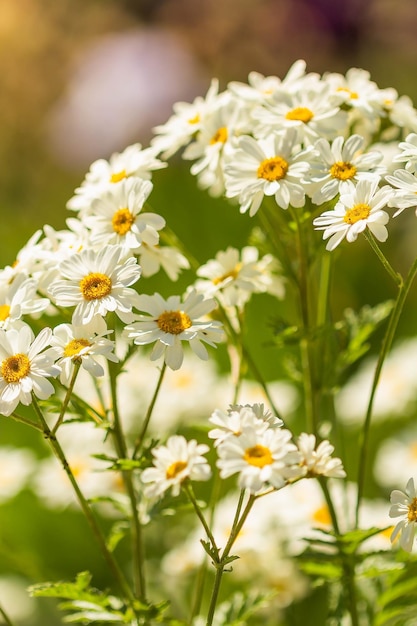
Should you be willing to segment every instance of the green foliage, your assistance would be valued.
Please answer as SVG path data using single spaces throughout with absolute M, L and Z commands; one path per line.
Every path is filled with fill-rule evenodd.
M 158 605 L 146 605 L 138 600 L 135 601 L 134 610 L 130 607 L 126 607 L 121 599 L 108 593 L 100 591 L 90 586 L 92 577 L 89 572 L 85 571 L 78 574 L 74 582 L 41 583 L 30 587 L 28 592 L 34 597 L 46 597 L 64 599 L 59 605 L 60 610 L 70 613 L 63 618 L 66 623 L 97 624 L 131 624 L 135 617 L 139 619 L 139 624 L 155 620 L 160 623 L 163 613 L 167 607 L 167 603 L 162 603 Z

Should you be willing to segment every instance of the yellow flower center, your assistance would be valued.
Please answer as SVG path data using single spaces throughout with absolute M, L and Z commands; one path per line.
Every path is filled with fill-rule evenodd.
M 192 326 L 192 322 L 189 316 L 185 312 L 181 311 L 164 311 L 158 318 L 156 321 L 160 329 L 164 332 L 172 334 L 177 335 L 181 333 Z
M 127 178 L 128 175 L 125 169 L 124 169 L 114 173 L 110 176 L 110 182 L 113 183 L 117 183 L 126 178 Z
M 351 99 L 358 99 L 359 97 L 358 93 L 349 89 L 350 88 L 344 87 L 339 87 L 337 90 L 337 91 L 344 92 L 348 93 Z
M 273 182 L 284 178 L 288 170 L 288 164 L 286 160 L 281 157 L 277 156 L 275 157 L 269 158 L 262 161 L 259 166 L 257 172 L 257 177 Z
M 353 224 L 363 219 L 365 219 L 370 215 L 371 207 L 367 204 L 363 203 L 359 203 L 352 208 L 347 210 L 343 218 L 345 222 L 349 224 Z
M 342 180 L 348 180 L 354 177 L 357 171 L 356 167 L 349 162 L 335 162 L 331 167 L 329 171 L 332 177 Z
M 294 110 L 288 111 L 285 117 L 289 120 L 296 121 L 300 121 L 304 123 L 308 123 L 314 116 L 313 112 L 309 109 L 305 107 L 296 107 Z
M 322 525 L 327 526 L 331 525 L 331 518 L 329 510 L 327 506 L 328 505 L 323 505 L 314 511 L 312 517 L 313 521 L 318 524 Z
M 210 142 L 211 145 L 218 143 L 224 143 L 227 141 L 228 137 L 228 132 L 227 127 L 220 127 L 215 133 L 211 139 Z
M 183 461 L 177 461 L 170 465 L 166 471 L 166 479 L 173 479 L 181 472 L 187 467 L 187 463 Z
M 91 346 L 91 343 L 86 339 L 79 338 L 81 339 L 74 339 L 69 342 L 65 347 L 64 352 L 64 357 L 73 357 L 79 354 L 79 353 L 83 348 Z
M 242 267 L 242 263 L 238 263 L 234 268 L 220 276 L 212 279 L 212 284 L 217 285 L 221 283 L 228 278 L 232 278 L 234 281 L 238 277 L 240 270 Z
M 29 374 L 30 368 L 30 361 L 27 355 L 20 353 L 7 358 L 2 362 L 1 369 L 1 375 L 5 381 L 9 384 L 18 382 Z
M 130 230 L 132 226 L 135 221 L 135 217 L 128 208 L 122 208 L 115 212 L 112 218 L 112 226 L 114 231 L 118 234 L 122 236 L 126 234 Z
M 6 304 L 2 304 L 4 305 L 0 305 L 0 322 L 2 322 L 4 321 L 9 317 L 10 313 L 10 306 Z
M 408 513 L 407 517 L 409 522 L 417 522 L 417 498 L 415 497 L 410 504 L 408 509 Z
M 249 464 L 261 468 L 265 466 L 273 463 L 273 459 L 270 449 L 262 445 L 258 444 L 254 446 L 246 449 L 244 453 L 244 460 Z
M 107 275 L 99 273 L 91 273 L 82 278 L 79 284 L 81 292 L 85 300 L 90 301 L 100 299 L 110 294 L 112 289 L 112 284 L 111 280 Z
M 188 118 L 188 123 L 193 125 L 199 123 L 201 118 L 200 119 L 200 115 L 197 113 L 195 116 L 189 119 Z

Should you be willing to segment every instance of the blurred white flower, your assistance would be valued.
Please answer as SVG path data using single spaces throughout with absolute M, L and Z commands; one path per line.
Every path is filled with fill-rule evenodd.
M 183 482 L 187 479 L 194 481 L 207 481 L 211 475 L 211 469 L 206 459 L 202 456 L 210 450 L 206 444 L 198 444 L 196 440 L 187 441 L 183 436 L 174 435 L 167 440 L 166 445 L 160 446 L 153 449 L 154 463 L 153 467 L 146 468 L 141 475 L 141 479 L 145 486 L 145 496 L 150 498 L 161 496 L 167 491 L 171 490 L 173 496 L 178 496 Z

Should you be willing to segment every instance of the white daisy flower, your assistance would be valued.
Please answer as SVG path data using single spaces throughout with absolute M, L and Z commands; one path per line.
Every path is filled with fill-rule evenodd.
M 286 210 L 290 204 L 295 207 L 303 207 L 305 200 L 305 194 L 301 181 L 309 167 L 306 151 L 297 151 L 297 133 L 295 129 L 289 129 L 284 133 L 273 133 L 265 139 L 257 140 L 249 136 L 241 137 L 237 143 L 237 149 L 230 152 L 227 158 L 224 170 L 225 176 L 226 196 L 230 198 L 238 197 L 240 205 L 240 211 L 243 213 L 249 210 L 250 217 L 256 214 L 261 204 L 264 196 L 274 196 L 277 205 Z
M 250 103 L 261 103 L 269 99 L 274 94 L 279 91 L 292 92 L 299 86 L 305 76 L 306 62 L 303 60 L 297 60 L 290 68 L 286 75 L 282 80 L 275 76 L 266 76 L 254 71 L 249 73 L 248 78 L 248 84 L 235 81 L 228 83 L 228 90 L 239 98 L 247 101 Z
M 413 173 L 404 169 L 398 169 L 394 171 L 393 175 L 387 175 L 386 180 L 396 189 L 392 197 L 389 202 L 389 207 L 394 207 L 398 209 L 394 214 L 393 217 L 395 217 L 401 213 L 404 209 L 412 207 L 415 209 L 417 215 L 417 180 L 416 173 Z
M 384 172 L 383 168 L 376 167 L 382 161 L 383 155 L 377 152 L 363 152 L 364 138 L 358 135 L 352 135 L 347 140 L 339 136 L 330 144 L 326 139 L 320 139 L 313 145 L 319 155 L 310 159 L 310 169 L 308 178 L 311 183 L 309 191 L 314 204 L 321 204 L 335 198 L 342 190 L 344 181 L 350 180 L 356 182 L 362 179 L 371 180 L 376 177 L 380 177 Z
M 77 362 L 94 377 L 98 377 L 103 376 L 105 372 L 103 366 L 98 360 L 102 357 L 113 362 L 118 362 L 118 357 L 114 354 L 115 342 L 110 340 L 105 337 L 110 331 L 106 331 L 99 334 L 89 330 L 86 326 L 78 327 L 68 324 L 61 324 L 54 328 L 51 340 L 51 346 L 56 349 L 57 359 L 56 363 L 61 369 L 60 380 L 67 387 L 70 382 L 75 363 Z
M 161 267 L 172 281 L 176 281 L 181 271 L 190 268 L 190 264 L 184 255 L 179 252 L 175 247 L 171 246 L 148 245 L 144 240 L 136 253 L 139 258 L 140 265 L 142 269 L 143 277 L 148 277 L 156 274 Z
M 406 138 L 406 140 L 398 144 L 400 151 L 394 158 L 395 163 L 404 163 L 407 170 L 413 173 L 417 172 L 417 133 L 410 133 Z
M 211 195 L 218 196 L 224 192 L 223 162 L 237 131 L 239 121 L 240 105 L 235 102 L 227 92 L 223 92 L 217 106 L 205 119 L 194 141 L 188 145 L 183 154 L 183 159 L 195 161 L 191 167 L 191 173 L 198 177 L 199 186 L 204 189 L 208 189 Z
M 223 330 L 220 322 L 204 319 L 216 306 L 214 299 L 204 299 L 204 296 L 193 290 L 187 294 L 182 303 L 179 296 L 171 296 L 166 300 L 159 294 L 139 296 L 137 308 L 149 314 L 136 316 L 136 321 L 124 329 L 128 336 L 136 345 L 146 345 L 156 342 L 151 355 L 151 361 L 163 357 L 168 367 L 174 370 L 181 368 L 183 360 L 183 353 L 182 342 L 187 341 L 195 354 L 203 360 L 208 360 L 208 353 L 203 342 L 211 346 L 223 340 Z
M 217 427 L 209 432 L 209 438 L 214 439 L 214 444 L 216 447 L 221 444 L 230 436 L 238 437 L 247 429 L 251 429 L 261 433 L 270 428 L 278 428 L 283 425 L 283 421 L 274 415 L 261 404 L 246 405 L 232 405 L 226 414 L 217 408 L 208 420 Z
M 111 245 L 121 245 L 130 250 L 137 250 L 144 239 L 150 245 L 156 245 L 159 241 L 158 231 L 165 226 L 165 220 L 160 216 L 154 213 L 142 213 L 141 210 L 153 187 L 151 181 L 143 180 L 136 178 L 129 178 L 123 180 L 92 202 L 91 209 L 92 214 L 84 217 L 84 223 L 90 230 L 90 242 L 92 246 Z
M 287 483 L 288 479 L 301 477 L 302 473 L 299 466 L 300 455 L 296 447 L 291 441 L 292 435 L 290 431 L 279 428 L 269 428 L 261 432 L 256 428 L 247 428 L 238 436 L 232 436 L 225 438 L 223 442 L 217 446 L 217 450 L 219 458 L 217 462 L 221 478 L 227 478 L 235 473 L 239 473 L 239 487 L 249 489 L 253 494 L 270 486 L 279 489 Z
M 67 208 L 72 210 L 90 213 L 90 207 L 92 199 L 98 197 L 114 185 L 129 177 L 137 177 L 144 180 L 151 180 L 151 171 L 166 167 L 165 163 L 156 158 L 157 151 L 153 147 L 142 149 L 141 144 L 137 143 L 127 147 L 123 152 L 113 154 L 108 161 L 104 159 L 99 159 L 91 164 L 90 169 L 80 187 L 75 190 L 75 195 L 67 202 Z
M 398 95 L 395 89 L 390 88 L 386 89 L 380 89 L 375 82 L 371 81 L 369 72 L 359 68 L 350 68 L 344 76 L 340 74 L 329 74 L 325 76 L 326 83 L 331 86 L 332 92 L 339 100 L 366 117 L 373 118 L 378 117 L 383 114 L 386 103 L 397 100 Z
M 331 456 L 334 451 L 334 446 L 330 444 L 328 440 L 322 440 L 316 449 L 316 438 L 314 434 L 301 433 L 297 440 L 298 449 L 301 455 L 301 466 L 305 469 L 307 476 L 324 476 L 334 478 L 340 478 L 347 477 L 342 465 L 342 461 L 338 458 Z
M 347 113 L 341 110 L 333 101 L 331 97 L 331 87 L 323 81 L 309 81 L 304 88 L 293 93 L 276 93 L 272 100 L 263 106 L 256 107 L 251 114 L 258 123 L 255 128 L 255 136 L 260 137 L 266 137 L 272 133 L 290 128 L 296 131 L 296 139 L 298 143 L 310 144 L 321 137 L 332 139 L 344 131 L 347 121 Z
M 389 219 L 388 214 L 381 209 L 387 205 L 393 194 L 392 188 L 388 186 L 378 187 L 378 179 L 370 181 L 364 180 L 359 181 L 356 187 L 351 181 L 346 181 L 344 189 L 334 210 L 326 211 L 316 218 L 313 223 L 317 230 L 324 230 L 323 239 L 329 239 L 326 250 L 334 250 L 346 236 L 347 242 L 353 242 L 361 232 L 368 228 L 378 241 L 385 242 L 388 236 L 386 225 Z
M 37 283 L 34 279 L 26 277 L 24 273 L 17 275 L 11 283 L 8 281 L 3 283 L 0 279 L 0 328 L 8 329 L 14 326 L 25 315 L 38 314 L 47 309 L 50 304 L 49 298 L 40 298 L 37 293 Z
M 211 113 L 213 109 L 217 104 L 219 99 L 218 89 L 219 85 L 217 79 L 213 79 L 205 97 L 198 96 L 192 103 L 180 102 L 175 103 L 173 107 L 174 113 L 165 124 L 156 126 L 153 130 L 157 135 L 152 139 L 151 144 L 158 152 L 162 153 L 162 158 L 167 159 L 181 148 L 187 145 L 200 130 L 207 115 Z
M 141 479 L 145 486 L 145 496 L 150 498 L 161 496 L 170 489 L 173 496 L 178 496 L 183 482 L 187 479 L 194 481 L 207 481 L 211 475 L 211 469 L 206 459 L 202 455 L 209 451 L 209 447 L 204 444 L 198 444 L 196 440 L 187 441 L 184 436 L 174 435 L 167 440 L 166 445 L 160 446 L 151 450 L 154 457 L 153 467 L 147 468 L 142 472 Z
M 266 255 L 259 260 L 259 250 L 252 246 L 246 246 L 240 251 L 230 246 L 226 251 L 219 251 L 214 259 L 209 261 L 197 270 L 197 275 L 202 278 L 196 281 L 195 288 L 208 296 L 217 296 L 225 307 L 243 307 L 248 301 L 253 293 L 271 293 L 281 299 L 284 295 L 283 279 L 274 273 L 278 268 L 277 262 L 272 255 Z
M 391 505 L 389 514 L 390 518 L 403 517 L 396 525 L 392 533 L 391 538 L 392 543 L 399 536 L 400 545 L 405 551 L 410 552 L 412 551 L 417 520 L 417 496 L 413 478 L 410 478 L 407 483 L 405 492 L 398 490 L 393 490 L 390 497 Z
M 25 325 L 20 328 L 7 330 L 0 329 L 0 413 L 6 416 L 11 415 L 20 402 L 25 405 L 31 405 L 33 392 L 39 399 L 48 399 L 54 392 L 54 387 L 48 378 L 57 376 L 61 370 L 54 363 L 55 353 L 54 349 L 44 350 L 49 345 L 52 333 L 51 328 L 44 328 L 35 339 L 33 332 L 29 326 Z
M 81 326 L 89 323 L 97 316 L 103 317 L 109 312 L 115 312 L 124 323 L 133 320 L 132 308 L 137 302 L 138 295 L 136 291 L 128 287 L 138 280 L 141 274 L 141 269 L 134 257 L 124 258 L 124 249 L 120 246 L 106 246 L 98 252 L 91 250 L 83 250 L 78 254 L 73 255 L 59 265 L 59 271 L 64 280 L 57 280 L 50 285 L 49 292 L 53 300 L 57 306 L 76 306 L 71 322 L 76 326 Z

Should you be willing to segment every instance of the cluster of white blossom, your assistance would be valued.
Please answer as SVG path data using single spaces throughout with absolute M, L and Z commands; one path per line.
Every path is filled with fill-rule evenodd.
M 223 194 L 239 203 L 240 211 L 255 215 L 266 197 L 274 198 L 276 205 L 283 209 L 304 207 L 308 202 L 319 207 L 326 203 L 326 209 L 313 220 L 315 228 L 322 231 L 328 250 L 333 250 L 344 239 L 351 243 L 367 228 L 380 241 L 387 240 L 388 207 L 397 207 L 396 216 L 406 207 L 415 206 L 417 150 L 417 112 L 409 98 L 401 96 L 392 88 L 380 89 L 364 69 L 352 68 L 345 75 L 306 73 L 306 62 L 299 60 L 292 66 L 284 79 L 250 72 L 247 84 L 231 82 L 225 91 L 219 93 L 217 81 L 213 81 L 205 99 L 200 97 L 190 104 L 180 103 L 166 124 L 158 126 L 152 145 L 165 157 L 183 148 L 183 158 L 195 160 L 190 171 L 197 176 L 201 186 L 215 195 Z M 405 163 L 404 168 L 392 172 L 389 164 L 393 151 L 395 164 Z M 328 210 L 329 201 L 334 205 Z

